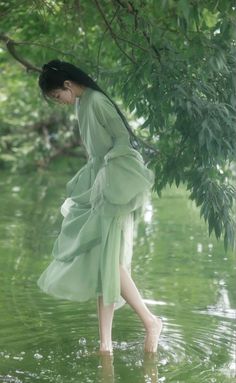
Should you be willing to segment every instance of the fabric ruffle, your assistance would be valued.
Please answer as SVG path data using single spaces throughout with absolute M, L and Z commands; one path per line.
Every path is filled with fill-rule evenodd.
M 105 155 L 103 163 L 95 176 L 93 173 L 93 167 L 89 161 L 67 184 L 67 198 L 71 198 L 71 202 L 68 213 L 64 218 L 61 231 L 54 245 L 53 252 L 55 259 L 65 262 L 71 262 L 75 256 L 79 256 L 84 252 L 88 251 L 92 246 L 104 241 L 102 230 L 104 224 L 104 220 L 110 218 L 109 223 L 114 216 L 118 218 L 133 212 L 135 221 L 136 222 L 142 214 L 149 196 L 149 192 L 154 183 L 154 174 L 152 170 L 147 168 L 144 163 L 141 155 L 135 150 L 125 145 L 116 145 Z

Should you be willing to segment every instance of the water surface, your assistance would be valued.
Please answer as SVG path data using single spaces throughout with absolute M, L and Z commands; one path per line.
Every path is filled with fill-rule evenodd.
M 0 303 L 1 307 L 0 328 L 0 382 L 40 382 L 67 383 L 106 382 L 139 383 L 144 382 L 205 383 L 236 383 L 236 331 L 235 327 L 236 307 L 235 282 L 236 272 L 235 254 L 224 252 L 223 241 L 217 242 L 213 235 L 209 239 L 206 225 L 199 217 L 199 209 L 190 201 L 183 185 L 164 189 L 162 199 L 153 194 L 135 240 L 133 260 L 133 277 L 149 308 L 163 318 L 164 324 L 157 355 L 151 356 L 143 353 L 144 330 L 138 317 L 127 304 L 115 313 L 113 325 L 113 338 L 114 354 L 112 358 L 100 357 L 97 353 L 99 347 L 98 322 L 95 300 L 81 303 L 55 299 L 42 292 L 36 285 L 36 280 L 50 261 L 52 245 L 59 231 L 62 217 L 58 208 L 65 198 L 65 184 L 77 171 L 79 166 L 72 162 L 58 161 L 56 166 L 31 174 L 13 175 L 1 172 L 0 241 Z

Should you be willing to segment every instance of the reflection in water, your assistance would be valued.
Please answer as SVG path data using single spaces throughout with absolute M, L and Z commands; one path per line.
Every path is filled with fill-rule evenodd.
M 158 359 L 157 354 L 153 353 L 145 352 L 144 354 L 143 363 L 140 361 L 143 368 L 142 371 L 143 379 L 139 379 L 140 383 L 158 383 L 158 368 L 157 370 Z M 114 355 L 106 354 L 105 353 L 100 355 L 100 366 L 99 364 L 100 371 L 99 378 L 101 383 L 115 383 L 114 360 Z
M 236 377 L 236 331 L 235 324 L 231 327 L 227 319 L 236 319 L 236 310 L 232 308 L 231 309 L 229 295 L 227 290 L 225 281 L 221 278 L 219 281 L 215 280 L 213 284 L 217 285 L 218 299 L 215 305 L 209 305 L 206 310 L 192 311 L 206 315 L 214 316 L 218 316 L 222 318 L 222 319 L 217 326 L 211 336 L 215 347 L 222 348 L 222 342 L 226 343 L 228 350 L 228 361 L 227 365 L 221 368 L 221 371 L 225 373 L 225 375 L 232 376 Z M 207 339 L 209 336 L 209 331 L 213 331 L 208 329 L 205 335 L 206 330 L 202 328 L 201 332 Z M 210 339 L 209 344 L 213 343 Z
M 100 353 L 100 363 L 99 367 L 101 368 L 100 373 L 100 381 L 103 383 L 113 383 L 115 382 L 114 377 L 114 366 L 113 364 L 114 360 L 114 356 L 112 353 L 112 355 L 108 353 L 103 352 L 105 353 Z
M 113 383 L 115 382 L 114 377 L 114 367 L 113 363 L 114 359 L 114 355 L 104 353 L 100 355 L 100 361 L 101 365 L 98 367 L 101 367 L 100 379 L 101 383 Z
M 144 356 L 143 366 L 144 372 L 144 383 L 157 383 L 158 381 L 158 372 L 157 365 L 158 361 L 157 354 L 151 353 L 145 353 Z
M 152 221 L 153 211 L 153 207 L 152 203 L 151 203 L 147 201 L 146 203 L 144 215 L 143 220 L 144 218 L 144 222 L 149 223 L 153 222 Z

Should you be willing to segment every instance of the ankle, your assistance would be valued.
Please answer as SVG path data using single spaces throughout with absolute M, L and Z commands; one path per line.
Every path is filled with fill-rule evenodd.
M 112 341 L 106 342 L 108 341 L 101 341 L 100 344 L 100 351 L 106 351 L 104 352 L 108 351 L 112 351 Z
M 151 330 L 155 327 L 157 326 L 158 318 L 158 317 L 153 314 L 151 314 L 149 319 L 148 320 L 145 325 L 145 327 L 147 331 Z

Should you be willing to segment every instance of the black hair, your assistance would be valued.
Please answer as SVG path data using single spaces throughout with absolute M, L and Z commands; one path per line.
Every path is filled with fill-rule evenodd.
M 132 131 L 126 119 L 121 111 L 114 101 L 106 94 L 90 76 L 81 69 L 74 65 L 68 62 L 57 60 L 52 60 L 42 66 L 42 71 L 39 76 L 38 83 L 44 97 L 47 101 L 47 96 L 49 92 L 55 89 L 64 89 L 64 81 L 70 80 L 80 85 L 84 85 L 85 86 L 101 92 L 112 102 L 130 134 L 130 138 L 133 137 L 133 143 L 131 139 L 130 142 L 131 144 L 136 150 L 138 145 L 137 138 Z

